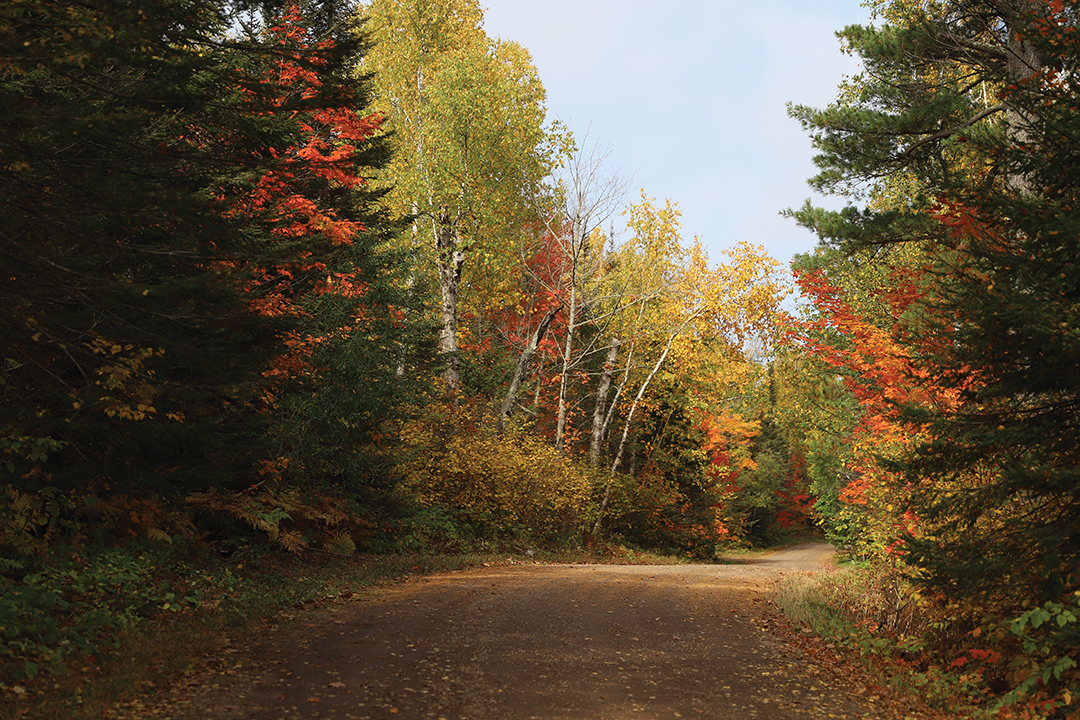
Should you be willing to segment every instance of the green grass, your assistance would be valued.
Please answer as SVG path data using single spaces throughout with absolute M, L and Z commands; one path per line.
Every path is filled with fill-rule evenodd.
M 846 611 L 858 596 L 864 586 L 859 572 L 849 567 L 829 573 L 827 577 L 820 575 L 788 574 L 783 577 L 777 587 L 776 602 L 793 624 L 804 626 L 823 638 L 830 640 L 842 640 L 852 637 L 857 630 L 857 619 Z

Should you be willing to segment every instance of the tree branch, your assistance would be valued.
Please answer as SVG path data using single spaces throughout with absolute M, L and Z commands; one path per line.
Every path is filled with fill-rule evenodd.
M 978 113 L 967 121 L 959 125 L 937 132 L 914 143 L 902 152 L 901 157 L 906 158 L 916 149 L 921 146 L 932 142 L 950 137 L 958 132 L 971 126 L 983 119 L 998 112 L 1002 112 L 1006 110 L 1005 104 L 997 104 L 986 109 Z

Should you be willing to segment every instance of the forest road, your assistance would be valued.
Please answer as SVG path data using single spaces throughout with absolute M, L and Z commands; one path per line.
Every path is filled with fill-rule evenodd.
M 446 720 L 671 719 L 910 718 L 883 704 L 864 685 L 828 659 L 816 660 L 769 626 L 777 620 L 768 599 L 780 573 L 818 571 L 829 561 L 831 546 L 804 543 L 741 565 L 512 565 L 487 567 L 416 579 L 336 603 L 294 625 L 270 630 L 243 647 L 231 648 L 237 663 L 230 673 L 175 690 L 168 717 L 225 720 L 442 718 Z

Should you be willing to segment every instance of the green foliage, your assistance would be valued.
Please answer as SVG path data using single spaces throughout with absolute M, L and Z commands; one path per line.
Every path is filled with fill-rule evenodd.
M 373 137 L 381 118 L 368 114 L 369 79 L 350 76 L 365 47 L 342 3 L 302 3 L 303 13 L 282 3 L 155 0 L 135 6 L 95 1 L 78 4 L 33 0 L 0 10 L 0 100 L 5 108 L 0 135 L 3 247 L 0 257 L 0 472 L 6 475 L 0 506 L 5 561 L 45 553 L 55 542 L 94 542 L 195 535 L 184 497 L 218 511 L 197 516 L 211 533 L 227 530 L 243 537 L 258 527 L 295 548 L 314 541 L 345 552 L 366 530 L 334 513 L 359 515 L 394 483 L 386 444 L 394 420 L 408 414 L 424 386 L 431 329 L 407 282 L 408 264 L 387 243 L 400 229 L 377 208 L 382 194 L 364 180 L 390 160 L 388 140 Z M 319 491 L 303 497 L 310 487 L 334 487 L 333 513 Z M 277 493 L 237 494 L 272 479 Z
M 919 481 L 915 508 L 926 524 L 925 537 L 911 538 L 911 558 L 932 582 L 959 596 L 985 589 L 1013 608 L 1025 601 L 1054 601 L 1080 587 L 1080 540 L 1076 521 L 1080 508 L 1080 435 L 1072 431 L 1080 421 L 1080 279 L 1063 269 L 1080 263 L 1077 210 L 1080 188 L 1075 137 L 1080 128 L 1076 78 L 1060 76 L 1056 68 L 1077 63 L 1075 3 L 1059 4 L 1042 11 L 1022 5 L 999 18 L 1012 32 L 1009 46 L 1024 52 L 1026 66 L 1002 65 L 985 59 L 976 66 L 981 78 L 1003 88 L 998 95 L 1008 115 L 1001 132 L 969 136 L 966 143 L 993 171 L 974 175 L 978 184 L 946 178 L 940 182 L 946 199 L 934 215 L 948 234 L 932 255 L 934 287 L 922 325 L 911 328 L 912 342 L 924 346 L 923 364 L 960 397 L 953 409 L 910 408 L 908 421 L 929 426 L 929 439 L 913 449 L 900 465 L 909 481 Z M 949 332 L 947 345 L 937 340 Z
M 177 588 L 159 576 L 160 567 L 174 551 L 168 544 L 142 544 L 91 551 L 59 546 L 49 556 L 21 566 L 17 572 L 8 567 L 0 577 L 0 682 L 33 678 L 40 672 L 61 673 L 71 658 L 116 648 L 122 641 L 123 634 L 144 618 L 163 611 L 178 611 L 199 600 L 195 595 L 180 595 Z
M 403 274 L 409 270 L 403 254 L 387 247 L 375 233 L 369 233 L 328 267 L 367 279 L 362 296 L 321 293 L 300 302 L 306 317 L 304 328 L 311 342 L 304 347 L 305 371 L 282 380 L 271 438 L 276 441 L 268 451 L 288 461 L 287 479 L 321 483 L 346 481 L 344 492 L 361 492 L 363 488 L 384 488 L 392 483 L 395 449 L 386 441 L 396 422 L 416 412 L 429 388 L 433 348 L 433 326 L 425 320 L 417 298 L 404 290 Z
M 761 421 L 759 434 L 755 437 L 751 449 L 752 466 L 741 471 L 736 480 L 740 487 L 726 509 L 726 513 L 742 530 L 739 536 L 755 545 L 767 545 L 778 540 L 783 530 L 777 522 L 783 506 L 783 495 L 790 465 L 792 449 L 771 416 L 770 408 L 766 407 Z
M 705 450 L 706 436 L 700 425 L 692 420 L 692 404 L 686 396 L 686 388 L 680 376 L 669 373 L 659 379 L 657 405 L 648 409 L 641 423 L 637 452 L 646 458 L 641 468 L 628 467 L 633 472 L 617 476 L 613 485 L 608 527 L 616 536 L 636 545 L 708 559 L 714 558 L 720 543 L 734 539 L 732 517 L 735 513 L 730 506 L 731 496 L 712 468 Z
M 1071 705 L 1073 700 L 1080 697 L 1080 676 L 1077 659 L 1080 642 L 1080 590 L 1060 601 L 1048 601 L 1021 614 L 1003 625 L 1019 643 L 1022 653 L 1011 659 L 1008 665 L 1015 687 L 1001 699 L 1001 705 L 1010 705 L 1023 701 L 1042 703 Z
M 9 427 L 8 433 L 0 437 L 0 458 L 4 458 L 3 467 L 10 473 L 14 473 L 16 469 L 15 458 L 21 458 L 34 463 L 41 463 L 48 459 L 49 454 L 59 450 L 63 447 L 63 443 L 53 438 L 47 437 L 33 437 L 25 435 Z
M 877 462 L 878 489 L 862 496 L 892 499 L 866 507 L 871 525 L 886 523 L 905 494 L 905 559 L 918 582 L 961 610 L 944 613 L 941 624 L 958 629 L 978 610 L 994 618 L 1015 618 L 995 638 L 1013 665 L 1008 698 L 1037 716 L 1064 716 L 1074 696 L 1072 601 L 1080 582 L 1078 433 L 1080 295 L 1075 274 L 1064 270 L 1077 265 L 1077 202 L 1080 198 L 1076 142 L 1080 119 L 1074 68 L 1077 63 L 1077 2 L 987 4 L 960 0 L 919 4 L 899 0 L 875 3 L 888 22 L 878 27 L 847 27 L 842 36 L 868 69 L 846 87 L 843 101 L 825 110 L 792 109 L 814 135 L 822 171 L 813 181 L 820 188 L 869 198 L 868 207 L 831 214 L 808 207 L 794 215 L 856 263 L 881 248 L 911 247 L 905 266 L 913 278 L 909 311 L 892 319 L 867 305 L 861 311 L 871 325 L 892 329 L 891 341 L 911 362 L 902 381 L 916 391 L 904 398 L 881 389 L 877 399 L 898 410 L 906 443 Z M 826 263 L 852 286 L 872 284 L 873 277 L 857 264 L 845 267 L 828 257 Z
M 52 542 L 70 540 L 80 527 L 74 516 L 75 501 L 55 488 L 48 486 L 33 494 L 24 493 L 13 485 L 0 486 L 0 572 L 17 571 L 23 568 L 28 558 Z
M 201 512 L 240 521 L 241 527 L 265 533 L 266 539 L 290 552 L 297 553 L 313 546 L 340 554 L 352 554 L 356 549 L 358 541 L 362 542 L 374 534 L 374 522 L 349 506 L 349 502 L 338 494 L 307 489 L 303 491 L 280 482 L 270 473 L 262 487 L 255 486 L 241 493 L 225 494 L 215 489 L 187 497 L 187 504 Z M 225 527 L 219 534 L 228 542 L 244 536 L 245 530 Z
M 275 121 L 256 122 L 235 82 L 227 79 L 226 57 L 207 46 L 228 21 L 224 9 L 213 3 L 151 2 L 138 7 L 96 2 L 73 5 L 43 1 L 11 5 L 1 16 L 4 65 L 0 94 L 4 107 L 0 213 L 4 227 L 1 342 L 5 352 L 0 423 L 9 444 L 25 437 L 53 445 L 49 465 L 54 484 L 65 488 L 85 485 L 93 473 L 129 488 L 149 482 L 122 460 L 156 445 L 163 468 L 151 478 L 161 487 L 170 485 L 183 446 L 212 452 L 223 439 L 221 402 L 243 407 L 254 371 L 265 358 L 272 327 L 246 311 L 236 283 L 239 268 L 223 266 L 225 257 L 268 251 L 265 222 L 243 224 L 222 214 L 222 206 L 246 191 L 248 176 L 272 162 L 255 147 L 270 145 L 287 127 Z M 19 477 L 40 463 L 40 457 L 6 455 Z M 228 443 L 236 461 L 244 457 L 247 437 L 237 432 Z M 188 417 L 188 428 L 165 417 Z M 219 467 L 226 470 L 232 462 L 223 455 Z
M 613 484 L 608 525 L 609 531 L 616 538 L 631 545 L 699 559 L 712 559 L 717 552 L 719 543 L 731 540 L 713 507 L 700 503 L 691 503 L 682 491 L 688 483 L 677 483 L 672 479 L 646 473 L 635 476 L 618 476 Z
M 935 656 L 934 648 L 940 648 L 944 614 L 940 609 L 921 596 L 916 588 L 895 565 L 846 564 L 838 568 L 811 576 L 790 575 L 783 578 L 777 589 L 777 603 L 796 628 L 805 633 L 818 635 L 851 659 L 863 662 L 886 683 L 907 689 L 932 706 L 968 717 L 983 717 L 985 701 L 990 694 L 989 677 L 967 665 L 966 661 L 951 663 Z M 983 651 L 977 650 L 972 657 L 986 656 Z

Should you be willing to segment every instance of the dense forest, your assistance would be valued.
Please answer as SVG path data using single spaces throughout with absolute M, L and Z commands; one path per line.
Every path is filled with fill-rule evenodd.
M 824 533 L 890 602 L 861 628 L 919 672 L 953 672 L 966 695 L 1004 717 L 1074 717 L 1080 697 L 1080 399 L 1080 250 L 1077 2 L 1036 0 L 868 0 L 873 23 L 839 33 L 863 66 L 828 108 L 789 107 L 818 151 L 814 188 L 852 201 L 838 213 L 807 205 L 787 214 L 819 235 L 820 245 L 785 269 L 762 249 L 742 242 L 717 260 L 680 234 L 678 203 L 632 192 L 593 141 L 548 118 L 544 87 L 525 47 L 486 35 L 476 0 L 371 0 L 367 2 L 30 0 L 0 5 L 0 585 L 0 684 L 65 672 L 65 663 L 162 604 L 153 584 L 194 556 L 260 552 L 353 554 L 473 551 L 480 548 L 627 545 L 709 560 L 729 546 L 764 545 L 808 532 Z

